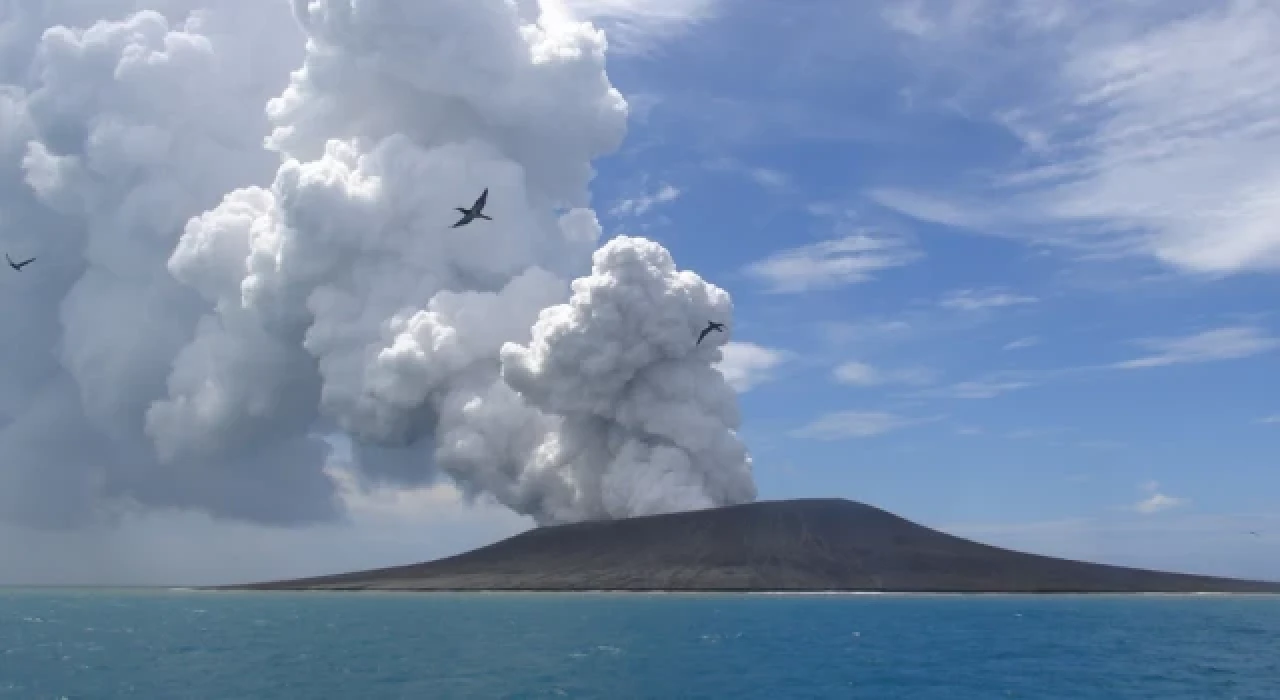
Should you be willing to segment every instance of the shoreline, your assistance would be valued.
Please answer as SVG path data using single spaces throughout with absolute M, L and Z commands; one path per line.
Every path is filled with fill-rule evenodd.
M 538 595 L 682 595 L 697 596 L 720 595 L 799 596 L 896 597 L 1019 597 L 1068 596 L 1090 597 L 1113 596 L 1175 597 L 1279 596 L 1278 592 L 1235 592 L 1201 591 L 1168 592 L 1156 591 L 880 591 L 858 590 L 750 590 L 734 589 L 714 590 L 654 589 L 467 589 L 367 588 L 345 587 L 319 588 L 250 588 L 234 586 L 210 586 L 206 587 L 172 587 L 165 589 L 173 592 L 262 593 L 423 594 Z
M 1245 592 L 1195 591 L 1173 592 L 1151 591 L 888 591 L 854 590 L 749 590 L 736 589 L 716 590 L 660 589 L 425 589 L 403 588 L 245 588 L 238 584 L 224 585 L 6 585 L 0 586 L 0 593 L 48 593 L 57 592 L 112 593 L 224 593 L 319 594 L 414 595 L 425 594 L 502 596 L 529 595 L 556 596 L 690 596 L 839 597 L 895 598 L 943 597 L 948 598 L 983 597 L 989 598 L 1002 597 L 1024 598 L 1035 597 L 1147 597 L 1155 598 L 1176 597 L 1280 597 L 1280 593 L 1263 591 Z

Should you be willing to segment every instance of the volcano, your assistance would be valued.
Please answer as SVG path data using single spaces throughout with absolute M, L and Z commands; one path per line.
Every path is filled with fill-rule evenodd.
M 1028 554 L 981 544 L 924 527 L 872 506 L 837 498 L 762 502 L 687 512 L 536 528 L 477 550 L 425 563 L 319 577 L 223 587 L 244 590 L 565 591 L 841 591 L 968 593 L 1280 593 L 1280 583 L 1181 574 L 1096 564 Z

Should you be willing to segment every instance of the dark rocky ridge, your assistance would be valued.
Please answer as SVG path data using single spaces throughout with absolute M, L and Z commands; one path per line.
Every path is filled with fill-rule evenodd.
M 980 544 L 926 528 L 874 507 L 849 501 L 818 499 L 765 502 L 683 513 L 538 528 L 463 554 L 426 563 L 313 578 L 225 587 L 231 589 L 278 590 L 503 590 L 826 591 L 1063 593 L 1068 592 L 1167 592 L 1280 593 L 1280 584 L 1168 573 L 1079 562 L 1021 553 Z

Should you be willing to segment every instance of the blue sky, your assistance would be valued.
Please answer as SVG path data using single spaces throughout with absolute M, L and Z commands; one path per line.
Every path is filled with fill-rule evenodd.
M 731 292 L 736 310 L 722 370 L 740 393 L 743 437 L 752 452 L 760 498 L 841 497 L 863 501 L 948 532 L 1026 551 L 1128 565 L 1280 580 L 1280 202 L 1280 4 L 1263 0 L 866 0 L 539 0 L 539 6 L 591 19 L 608 32 L 608 75 L 632 107 L 628 136 L 620 151 L 599 161 L 592 202 L 607 233 L 650 236 L 670 249 L 679 264 Z M 375 487 L 336 471 L 346 518 L 309 527 L 283 528 L 217 518 L 196 510 L 131 510 L 111 529 L 52 531 L 0 523 L 0 583 L 190 584 L 285 578 L 421 561 L 480 546 L 531 527 L 532 521 L 484 497 L 473 503 L 449 483 Z
M 690 4 L 702 17 L 668 40 L 624 49 L 611 59 L 611 79 L 634 105 L 631 133 L 621 153 L 601 163 L 594 196 L 607 232 L 641 233 L 667 244 L 679 261 L 733 294 L 738 352 L 731 359 L 741 381 L 744 428 L 763 498 L 837 496 L 864 500 L 923 522 L 1012 544 L 1135 561 L 1159 538 L 1169 553 L 1157 562 L 1203 567 L 1226 550 L 1236 571 L 1267 571 L 1280 543 L 1280 353 L 1280 278 L 1280 128 L 1274 120 L 1280 85 L 1280 10 L 1262 3 L 1062 3 L 1041 0 L 1017 3 L 812 3 Z

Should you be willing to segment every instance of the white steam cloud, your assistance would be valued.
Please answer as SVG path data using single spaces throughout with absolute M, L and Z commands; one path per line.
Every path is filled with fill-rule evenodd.
M 738 437 L 736 397 L 714 366 L 728 333 L 693 342 L 708 320 L 732 323 L 727 293 L 676 266 L 667 250 L 649 240 L 619 237 L 598 248 L 601 230 L 587 201 L 593 160 L 616 149 L 625 135 L 627 106 L 605 73 L 605 36 L 588 24 L 542 16 L 535 0 L 19 0 L 0 23 L 0 240 L 6 252 L 38 261 L 2 281 L 4 365 L 0 370 L 0 520 L 64 528 L 139 507 L 198 509 L 220 517 L 286 525 L 341 516 L 324 433 L 347 435 L 364 484 L 416 486 L 446 476 L 470 495 L 486 494 L 541 523 L 639 515 L 754 500 L 750 459 Z M 452 230 L 457 211 L 487 187 L 491 220 Z

